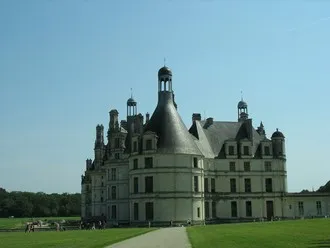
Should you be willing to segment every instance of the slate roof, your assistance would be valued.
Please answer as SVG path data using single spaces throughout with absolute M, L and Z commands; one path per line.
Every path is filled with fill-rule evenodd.
M 224 157 L 225 154 L 224 147 L 225 142 L 230 140 L 235 141 L 249 140 L 253 141 L 253 154 L 256 154 L 261 140 L 261 136 L 257 132 L 252 126 L 251 120 L 247 120 L 243 122 L 237 122 L 215 121 L 210 125 L 205 125 L 207 121 L 195 121 L 189 130 L 190 133 L 196 137 L 195 141 L 204 156 L 210 158 L 220 157 Z
M 151 131 L 156 133 L 158 137 L 157 147 L 159 152 L 164 153 L 191 154 L 201 155 L 201 151 L 199 150 L 196 144 L 192 135 L 188 131 L 188 130 L 183 122 L 174 105 L 173 96 L 173 92 L 159 92 L 158 103 L 156 108 L 149 121 L 146 125 L 144 129 L 144 133 Z

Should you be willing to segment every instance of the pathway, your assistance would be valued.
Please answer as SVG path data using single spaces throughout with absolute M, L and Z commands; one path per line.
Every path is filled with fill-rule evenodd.
M 139 236 L 128 239 L 123 241 L 106 247 L 107 248 L 176 248 L 174 247 L 183 248 L 191 248 L 190 242 L 189 242 L 185 227 L 173 227 L 171 228 L 163 228 L 143 234 Z

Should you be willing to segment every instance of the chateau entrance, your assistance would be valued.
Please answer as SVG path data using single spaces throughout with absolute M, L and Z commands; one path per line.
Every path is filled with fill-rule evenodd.
M 273 202 L 274 201 L 266 201 L 266 206 L 267 216 L 267 220 L 271 220 L 274 215 Z

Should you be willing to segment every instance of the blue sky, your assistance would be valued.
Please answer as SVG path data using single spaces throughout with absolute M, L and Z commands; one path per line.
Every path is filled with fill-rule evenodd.
M 140 113 L 153 112 L 157 99 L 157 72 L 166 56 L 166 64 L 173 70 L 173 85 L 179 112 L 188 127 L 191 123 L 191 114 L 197 112 L 217 120 L 237 120 L 236 106 L 242 90 L 255 126 L 263 120 L 268 136 L 278 127 L 286 136 L 288 182 L 289 191 L 317 188 L 330 180 L 330 167 L 327 155 L 329 147 L 327 126 L 330 120 L 329 108 L 330 28 L 330 1 L 232 0 L 171 0 L 129 1 L 73 0 L 7 1 L 0 1 L 0 115 L 0 149 L 1 153 L 0 174 L 0 186 L 10 190 L 18 190 L 52 192 L 80 192 L 80 177 L 85 168 L 85 160 L 93 157 L 93 150 L 96 124 L 103 124 L 107 130 L 110 109 L 117 108 L 123 120 L 126 115 L 126 102 L 132 88 Z

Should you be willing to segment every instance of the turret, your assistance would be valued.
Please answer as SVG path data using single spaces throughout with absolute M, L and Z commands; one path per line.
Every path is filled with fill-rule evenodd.
M 238 116 L 238 121 L 243 121 L 248 119 L 248 106 L 246 102 L 242 100 L 244 99 L 242 98 L 239 102 L 237 106 Z
M 284 160 L 286 156 L 285 153 L 285 137 L 282 132 L 280 132 L 277 128 L 276 130 L 272 135 L 271 139 L 272 141 L 273 153 L 274 157 L 279 158 L 284 158 Z

